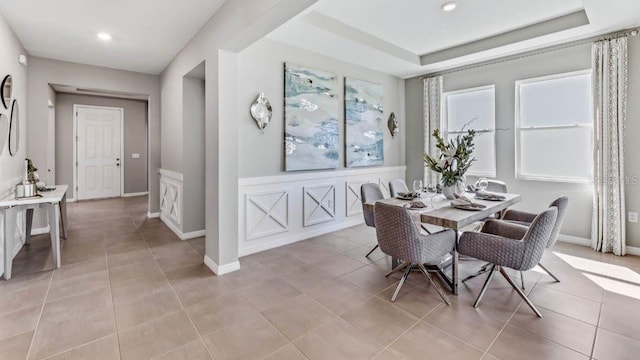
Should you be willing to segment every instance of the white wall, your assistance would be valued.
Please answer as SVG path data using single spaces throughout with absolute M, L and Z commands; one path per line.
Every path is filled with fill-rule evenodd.
M 272 40 L 262 39 L 239 53 L 238 83 L 239 127 L 239 178 L 275 175 L 284 173 L 284 116 L 283 112 L 284 96 L 284 63 L 288 62 L 333 73 L 338 76 L 338 92 L 340 135 L 340 144 L 344 144 L 344 78 L 348 77 L 382 84 L 384 89 L 384 113 L 382 117 L 384 121 L 384 166 L 405 165 L 404 130 L 404 81 L 399 78 L 294 47 Z M 271 104 L 273 112 L 272 120 L 262 135 L 248 110 L 260 92 L 264 92 Z M 401 131 L 396 137 L 392 137 L 385 124 L 391 112 L 395 112 Z M 344 168 L 344 145 L 339 148 L 340 156 L 340 167 Z
M 183 94 L 184 98 L 183 135 L 184 148 L 182 165 L 183 169 L 183 189 L 184 193 L 183 214 L 183 232 L 188 233 L 205 230 L 205 202 L 203 196 L 205 190 L 205 80 L 185 76 Z
M 148 163 L 149 185 L 149 212 L 159 212 L 159 178 L 158 171 L 160 164 L 160 76 L 111 69 L 47 59 L 32 57 L 29 65 L 28 84 L 29 88 L 28 99 L 29 118 L 27 123 L 28 129 L 28 144 L 27 153 L 36 164 L 46 164 L 47 144 L 48 93 L 50 84 L 75 86 L 77 87 L 140 94 L 145 94 L 149 96 L 148 109 L 148 149 L 149 159 Z

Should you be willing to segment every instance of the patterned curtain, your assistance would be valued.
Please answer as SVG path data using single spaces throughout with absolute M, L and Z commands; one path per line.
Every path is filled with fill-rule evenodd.
M 594 124 L 594 198 L 592 229 L 592 246 L 594 250 L 602 252 L 610 252 L 621 256 L 626 254 L 624 166 L 624 130 L 627 111 L 627 82 L 628 72 L 627 37 L 595 42 L 592 49 Z
M 443 79 L 442 76 L 438 76 L 424 79 L 424 152 L 433 156 L 438 153 L 431 135 L 435 129 L 440 129 L 441 121 L 441 108 L 442 86 Z M 435 184 L 439 182 L 438 174 L 425 167 L 424 174 L 424 180 L 425 186 L 428 184 Z

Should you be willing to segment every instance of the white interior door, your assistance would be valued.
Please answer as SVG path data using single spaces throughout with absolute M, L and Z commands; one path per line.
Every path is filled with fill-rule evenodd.
M 121 197 L 121 179 L 122 109 L 116 109 L 78 106 L 76 110 L 77 148 L 77 194 L 79 200 L 114 197 Z

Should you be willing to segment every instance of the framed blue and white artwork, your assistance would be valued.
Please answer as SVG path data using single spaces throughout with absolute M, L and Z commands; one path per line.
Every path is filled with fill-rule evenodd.
M 338 118 L 339 108 L 337 76 L 330 73 L 288 63 L 285 63 L 284 77 L 285 127 L 285 171 L 328 169 L 339 167 L 339 122 Z
M 345 113 L 346 167 L 353 167 L 379 166 L 384 164 L 383 122 L 383 85 L 349 78 L 345 78 Z

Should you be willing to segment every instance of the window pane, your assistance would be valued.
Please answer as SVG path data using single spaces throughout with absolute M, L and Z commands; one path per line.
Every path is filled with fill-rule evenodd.
M 495 89 L 493 87 L 480 90 L 473 90 L 466 92 L 446 94 L 447 118 L 448 131 L 461 131 L 464 125 L 472 121 L 470 125 L 464 128 L 465 130 L 474 129 L 493 129 L 495 125 Z
M 592 120 L 591 97 L 591 73 L 566 77 L 520 84 L 519 90 L 520 94 L 520 123 L 521 127 L 584 124 L 590 124 Z
M 496 177 L 496 165 L 495 142 L 495 132 L 488 132 L 486 133 L 479 133 L 474 140 L 475 148 L 473 156 L 477 159 L 467 173 L 467 175 L 478 176 L 483 176 Z M 452 134 L 447 138 L 450 140 L 456 138 L 456 134 Z
M 520 174 L 527 176 L 542 176 L 556 178 L 577 178 L 591 181 L 593 172 L 592 147 L 592 127 L 576 127 L 576 128 L 554 129 L 522 130 L 521 135 Z

